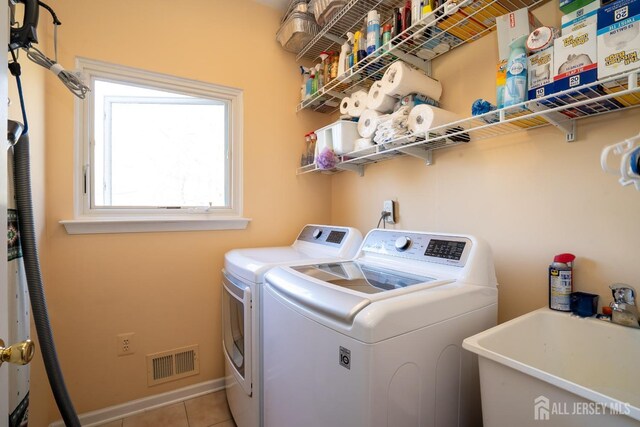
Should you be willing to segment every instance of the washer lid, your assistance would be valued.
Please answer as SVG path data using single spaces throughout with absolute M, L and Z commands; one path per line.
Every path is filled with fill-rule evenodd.
M 419 275 L 388 269 L 373 266 L 354 261 L 347 262 L 334 262 L 292 267 L 292 269 L 306 275 L 331 284 L 336 286 L 366 294 L 374 294 L 404 288 L 437 280 L 436 278 Z

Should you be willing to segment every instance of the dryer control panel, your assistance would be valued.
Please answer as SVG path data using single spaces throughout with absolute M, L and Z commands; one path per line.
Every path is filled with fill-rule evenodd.
M 464 267 L 470 254 L 473 243 L 469 237 L 461 236 L 413 232 L 394 230 L 373 230 L 367 235 L 362 247 L 363 251 L 391 257 L 396 257 L 460 267 Z
M 334 247 L 340 247 L 345 243 L 350 232 L 349 228 L 323 226 L 319 225 L 307 225 L 302 230 L 296 240 L 326 245 Z

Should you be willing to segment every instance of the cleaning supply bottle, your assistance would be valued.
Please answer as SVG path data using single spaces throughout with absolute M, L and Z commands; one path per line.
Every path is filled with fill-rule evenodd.
M 312 67 L 310 71 L 311 91 L 311 95 L 314 95 L 318 90 L 318 78 L 317 74 L 316 67 Z
M 322 86 L 327 83 L 328 83 L 329 79 L 328 80 L 329 72 L 329 64 L 328 59 L 330 55 L 329 52 L 323 51 L 322 51 L 319 56 L 320 60 L 321 60 L 320 64 L 322 72 L 321 74 L 322 80 Z
M 380 18 L 376 10 L 372 10 L 368 12 L 367 19 L 366 49 L 367 55 L 370 55 L 380 47 Z
M 330 67 L 330 76 L 331 80 L 333 80 L 338 77 L 339 55 L 335 52 L 331 52 L 330 60 L 331 58 Z
M 347 35 L 347 41 L 342 45 L 338 64 L 338 76 L 342 76 L 351 66 L 349 65 L 348 58 L 351 51 L 351 44 L 353 43 L 353 39 L 354 35 L 350 31 L 345 35 Z
M 316 71 L 317 85 L 317 90 L 318 90 L 324 87 L 325 82 L 323 74 L 323 65 L 324 64 L 320 63 L 315 66 Z
M 421 17 L 421 13 L 422 5 L 420 0 L 411 0 L 411 23 L 412 25 L 420 21 Z
M 573 262 L 575 259 L 575 255 L 568 253 L 564 253 L 555 256 L 553 262 L 549 267 L 549 308 L 554 310 L 567 312 L 571 311 L 570 306 L 570 296 L 573 290 L 573 282 L 572 278 Z
M 389 50 L 390 46 L 389 44 L 391 40 L 392 36 L 392 27 L 393 27 L 391 23 L 388 23 L 383 26 L 382 43 L 382 44 L 384 51 Z
M 301 87 L 301 100 L 305 100 L 306 98 L 310 96 L 309 82 L 310 72 L 308 68 L 301 66 L 300 65 L 300 69 L 303 80 Z
M 506 85 L 503 96 L 504 96 L 503 103 L 505 107 L 511 106 L 523 102 L 527 100 L 527 59 L 525 47 L 526 40 L 528 36 L 523 36 L 513 41 L 509 46 L 511 49 L 507 65 L 507 70 Z

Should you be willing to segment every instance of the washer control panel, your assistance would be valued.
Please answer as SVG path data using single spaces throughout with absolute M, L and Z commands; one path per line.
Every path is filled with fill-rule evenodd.
M 297 238 L 297 240 L 326 245 L 334 247 L 340 247 L 347 241 L 347 237 L 350 231 L 348 228 L 332 227 L 308 225 L 304 227 Z
M 429 234 L 429 233 L 408 232 L 396 230 L 373 230 L 367 236 L 362 247 L 363 251 L 382 255 L 455 266 L 464 267 L 472 247 L 472 242 L 469 238 L 461 236 Z

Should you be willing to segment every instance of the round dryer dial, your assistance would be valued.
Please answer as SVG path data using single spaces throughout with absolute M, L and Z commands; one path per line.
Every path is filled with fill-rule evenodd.
M 313 232 L 313 238 L 316 239 L 320 238 L 320 237 L 322 234 L 322 229 L 315 229 Z
M 398 238 L 397 238 L 395 242 L 395 247 L 397 251 L 404 251 L 408 249 L 411 245 L 411 240 L 409 237 L 403 236 Z

